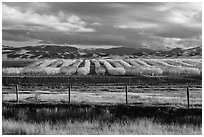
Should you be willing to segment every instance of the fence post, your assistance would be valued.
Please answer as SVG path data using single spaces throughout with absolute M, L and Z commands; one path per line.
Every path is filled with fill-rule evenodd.
M 128 90 L 127 84 L 125 87 L 126 97 L 126 104 L 128 104 L 127 94 Z
M 69 85 L 68 95 L 69 97 L 69 104 L 71 101 L 70 95 L 71 89 L 71 85 Z
M 187 97 L 188 109 L 190 107 L 189 98 L 189 87 L 187 87 Z
M 19 102 L 19 93 L 18 88 L 18 84 L 16 84 L 16 100 L 18 104 Z

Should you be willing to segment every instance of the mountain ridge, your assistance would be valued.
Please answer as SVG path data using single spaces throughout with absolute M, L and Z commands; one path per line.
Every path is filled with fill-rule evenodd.
M 161 57 L 165 58 L 170 57 L 196 57 L 201 58 L 202 56 L 202 46 L 195 47 L 187 49 L 177 48 L 167 51 L 157 51 L 146 48 L 134 48 L 120 47 L 105 49 L 101 48 L 95 49 L 82 49 L 66 45 L 58 46 L 60 45 L 50 44 L 39 44 L 41 45 L 33 46 L 15 47 L 5 46 L 7 45 L 2 45 L 2 54 L 4 59 L 37 59 L 58 58 L 63 58 L 67 59 L 80 58 L 95 58 L 99 57 L 118 56 L 127 56 L 131 58 L 144 57 L 144 58 L 149 57 Z

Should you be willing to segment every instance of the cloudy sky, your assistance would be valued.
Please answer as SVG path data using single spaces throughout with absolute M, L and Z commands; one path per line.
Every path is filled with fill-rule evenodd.
M 31 46 L 43 41 L 49 41 L 53 43 L 62 44 L 66 43 L 72 45 L 84 47 L 92 47 L 119 46 L 140 48 L 141 47 L 165 50 L 165 49 L 178 47 L 185 48 L 200 46 L 202 37 L 202 3 L 154 3 L 141 3 L 137 2 L 133 3 L 61 3 L 2 3 L 2 34 L 3 44 L 13 46 Z

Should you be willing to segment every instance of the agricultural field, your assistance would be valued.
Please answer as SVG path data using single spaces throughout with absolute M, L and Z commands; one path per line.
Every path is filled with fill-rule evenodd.
M 141 75 L 147 76 L 180 75 L 185 75 L 196 76 L 201 75 L 202 71 L 202 59 L 104 59 L 97 59 L 50 59 L 40 60 L 32 62 L 20 63 L 18 61 L 14 62 L 10 62 L 10 67 L 8 62 L 3 62 L 2 74 L 7 76 L 8 75 L 28 76 L 30 75 L 35 76 L 40 75 L 55 75 L 70 76 L 75 75 L 79 76 L 96 75 L 100 75 L 123 76 L 136 76 Z
M 189 134 L 202 134 L 202 74 L 202 59 L 100 59 L 50 59 L 34 61 L 3 61 L 2 78 L 2 100 L 3 104 L 2 115 L 2 133 L 5 134 L 96 134 Z M 190 105 L 188 109 L 187 92 L 187 86 L 190 91 L 189 99 Z M 18 96 L 19 102 L 16 104 L 16 86 L 18 83 Z M 126 98 L 126 86 L 127 88 L 127 101 Z M 69 86 L 70 88 L 70 99 L 69 96 Z

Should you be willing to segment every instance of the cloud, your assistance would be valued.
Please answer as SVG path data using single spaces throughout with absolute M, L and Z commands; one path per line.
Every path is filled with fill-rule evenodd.
M 143 22 L 136 22 L 134 23 L 129 23 L 125 25 L 114 25 L 115 28 L 126 29 L 146 29 L 158 27 L 158 25 L 153 23 Z
M 163 38 L 165 37 L 155 36 L 148 36 L 143 42 L 143 46 L 149 48 L 153 46 L 154 46 L 155 49 L 168 50 L 168 49 L 177 48 L 182 48 L 186 49 L 194 47 L 201 46 L 202 43 L 201 36 L 194 37 L 190 38 L 175 38 L 167 37 Z
M 190 48 L 200 46 L 202 45 L 202 35 L 198 36 L 190 38 L 182 39 L 179 41 L 178 40 L 178 44 L 180 45 L 180 47 L 186 48 Z
M 50 2 L 46 3 L 15 3 L 11 2 L 9 3 L 3 3 L 2 8 L 2 23 L 3 25 L 2 30 L 3 40 L 24 41 L 29 41 L 32 39 L 45 40 L 60 44 L 67 43 L 73 45 L 100 45 L 98 46 L 106 45 L 130 47 L 147 47 L 153 49 L 159 49 L 164 50 L 169 47 L 171 48 L 180 47 L 185 48 L 195 46 L 200 46 L 202 40 L 199 38 L 202 34 L 202 12 L 201 3 L 185 2 L 176 3 L 168 2 L 163 3 L 159 2 L 154 3 L 148 2 L 134 2 L 122 3 L 104 2 L 100 3 L 94 2 L 82 2 L 78 3 L 70 2 L 64 2 L 54 3 Z
M 4 4 L 1 6 L 3 7 L 2 14 L 3 29 L 15 29 L 37 31 L 45 30 L 48 31 L 57 31 L 69 33 L 76 32 L 92 32 L 96 31 L 92 28 L 87 28 L 86 26 L 86 22 L 79 18 L 78 16 L 72 15 L 68 17 L 67 17 L 66 21 L 62 21 L 58 16 L 42 14 L 35 13 L 31 11 L 28 11 L 22 12 L 19 10 L 8 6 Z
M 98 22 L 94 22 L 90 25 L 97 26 L 101 26 L 102 24 Z
M 201 18 L 202 10 L 201 3 L 196 3 L 197 2 L 193 3 L 176 3 L 178 4 L 172 3 L 168 3 L 168 5 L 165 5 L 171 7 L 166 10 L 163 10 L 163 12 L 169 12 L 169 15 L 167 21 L 174 23 L 181 24 L 185 26 L 192 27 L 196 27 L 201 28 L 202 26 Z
M 88 49 L 86 48 L 93 49 L 100 48 L 107 49 L 111 48 L 122 47 L 120 46 L 106 45 L 70 45 L 73 47 L 84 49 Z
M 38 45 L 39 41 L 40 40 L 33 39 L 29 41 L 13 41 L 5 40 L 3 41 L 3 45 L 10 46 L 15 45 L 17 47 L 31 46 L 34 46 Z
M 136 30 L 141 29 L 145 32 L 164 37 L 179 37 L 183 38 L 192 37 L 201 34 L 202 24 L 201 18 L 202 14 L 201 3 L 171 3 L 167 2 L 169 3 L 158 3 L 154 4 L 150 3 L 144 4 L 145 3 L 138 4 L 133 3 L 131 7 L 129 4 L 129 8 L 119 15 L 122 17 L 114 18 L 115 23 L 114 27 L 120 29 L 129 29 Z
M 4 40 L 13 41 L 29 41 L 34 39 L 30 37 L 29 38 L 28 34 L 22 34 L 24 33 L 20 34 L 18 32 L 18 34 L 6 32 L 4 32 L 2 36 L 3 41 Z

